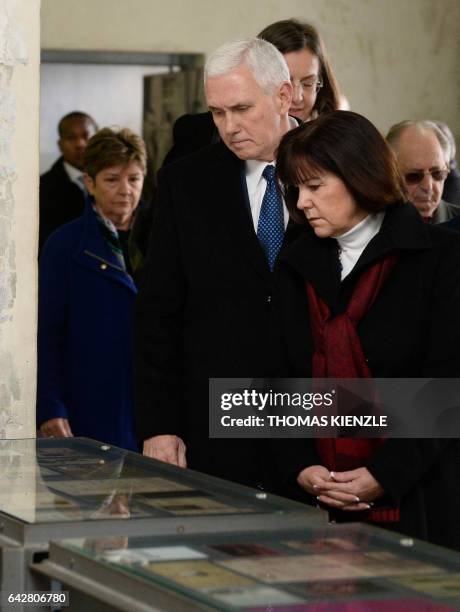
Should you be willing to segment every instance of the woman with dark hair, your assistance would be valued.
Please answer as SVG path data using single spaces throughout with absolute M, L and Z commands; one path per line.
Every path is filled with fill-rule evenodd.
M 342 107 L 341 99 L 346 100 L 340 93 L 324 44 L 317 30 L 310 24 L 293 19 L 277 21 L 263 29 L 257 36 L 274 45 L 283 55 L 288 66 L 293 88 L 293 98 L 289 113 L 300 122 L 311 120 L 324 112 L 336 110 Z M 197 114 L 187 114 L 182 116 L 175 122 L 173 130 L 173 146 L 166 156 L 163 164 L 167 165 L 208 145 L 220 140 L 210 112 Z
M 365 118 L 353 112 L 334 111 L 287 133 L 280 144 L 277 163 L 278 178 L 285 187 L 286 204 L 293 219 L 306 225 L 304 233 L 283 251 L 278 267 L 279 305 L 286 344 L 287 366 L 284 376 L 317 378 L 399 378 L 458 377 L 460 370 L 460 267 L 460 241 L 454 233 L 438 227 L 424 224 L 416 209 L 404 200 L 403 185 L 395 158 L 377 129 Z M 292 481 L 327 508 L 334 521 L 364 520 L 448 546 L 460 547 L 460 534 L 457 523 L 460 514 L 459 453 L 458 439 L 346 439 L 338 438 L 280 445 L 280 459 L 286 482 Z
M 310 24 L 293 19 L 289 19 L 273 23 L 260 32 L 258 36 L 273 44 L 283 55 L 288 65 L 293 87 L 293 99 L 289 113 L 303 123 L 325 112 L 339 109 L 339 93 L 337 83 L 322 40 L 317 30 Z
M 59 229 L 46 241 L 40 260 L 38 324 L 38 366 L 37 427 L 43 437 L 85 436 L 132 450 L 138 450 L 132 410 L 132 312 L 137 291 L 135 280 L 143 260 L 143 249 L 139 241 L 139 205 L 146 168 L 146 152 L 143 140 L 128 129 L 116 130 L 105 128 L 96 133 L 89 141 L 84 155 L 85 185 L 90 197 L 83 216 Z

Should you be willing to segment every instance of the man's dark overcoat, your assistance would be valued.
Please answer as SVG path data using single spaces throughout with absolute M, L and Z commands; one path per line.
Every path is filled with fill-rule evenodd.
M 265 476 L 272 473 L 263 440 L 258 445 L 251 440 L 210 440 L 208 433 L 208 378 L 213 377 L 270 377 L 275 370 L 274 361 L 279 352 L 276 348 L 278 334 L 274 322 L 272 302 L 273 278 L 253 227 L 244 175 L 244 164 L 219 142 L 164 168 L 159 173 L 158 210 L 153 226 L 144 282 L 138 297 L 135 321 L 135 375 L 137 431 L 141 439 L 163 434 L 175 434 L 183 438 L 187 446 L 188 467 L 254 486 L 266 483 Z M 288 226 L 285 243 L 298 231 L 297 227 Z
M 61 156 L 53 165 L 50 170 L 43 174 L 40 178 L 40 215 L 39 238 L 39 253 L 50 234 L 63 225 L 76 219 L 83 214 L 85 203 L 85 196 L 83 190 L 78 187 L 75 183 L 71 181 L 63 165 L 63 159 Z

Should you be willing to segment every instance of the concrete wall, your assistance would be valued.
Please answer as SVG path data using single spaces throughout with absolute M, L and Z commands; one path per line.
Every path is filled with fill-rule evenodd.
M 42 0 L 42 47 L 47 48 L 110 50 L 208 52 L 229 39 L 256 34 L 266 25 L 279 19 L 297 17 L 310 21 L 318 27 L 323 35 L 343 90 L 349 99 L 353 109 L 366 115 L 383 130 L 401 119 L 427 117 L 441 119 L 449 123 L 456 134 L 460 136 L 460 115 L 458 111 L 460 100 L 460 2 L 456 0 L 171 0 L 131 0 L 124 2 L 112 0 Z
M 38 223 L 38 115 L 39 93 L 39 0 L 0 0 L 0 132 L 0 438 L 33 437 L 35 433 L 35 390 L 37 269 L 36 258 Z

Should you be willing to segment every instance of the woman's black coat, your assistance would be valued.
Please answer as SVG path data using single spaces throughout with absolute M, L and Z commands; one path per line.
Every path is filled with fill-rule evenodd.
M 368 245 L 351 273 L 341 283 L 337 260 L 336 240 L 330 239 L 317 239 L 310 227 L 283 252 L 277 274 L 278 295 L 277 305 L 282 321 L 282 342 L 284 354 L 280 362 L 280 376 L 311 377 L 312 342 L 305 281 L 309 280 L 334 314 L 344 311 L 359 277 L 364 270 L 387 253 L 395 250 L 399 251 L 399 259 L 373 305 L 358 326 L 358 332 L 372 375 L 379 378 L 451 378 L 460 376 L 460 237 L 453 232 L 425 224 L 412 205 L 406 204 L 388 209 L 380 231 Z M 460 549 L 460 486 L 459 439 L 389 439 L 365 465 L 382 486 L 392 501 L 400 504 L 401 521 L 392 527 L 398 531 Z M 320 464 L 314 444 L 306 440 L 290 440 L 277 443 L 278 462 L 284 482 L 295 483 L 295 476 L 308 465 Z

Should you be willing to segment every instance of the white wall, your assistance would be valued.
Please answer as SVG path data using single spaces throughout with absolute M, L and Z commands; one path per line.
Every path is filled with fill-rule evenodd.
M 460 98 L 460 0 L 181 0 L 131 0 L 125 2 L 111 0 L 42 0 L 42 48 L 156 51 L 209 52 L 226 40 L 255 34 L 268 24 L 279 19 L 296 17 L 311 21 L 319 28 L 324 37 L 340 82 L 354 109 L 366 115 L 385 131 L 393 123 L 406 118 L 432 117 L 444 120 L 460 135 L 460 115 L 458 111 Z
M 143 87 L 143 76 L 168 72 L 168 67 L 152 66 L 144 66 L 60 64 L 49 63 L 41 65 L 40 108 L 40 174 L 49 168 L 59 155 L 57 144 L 57 124 L 62 117 L 69 112 L 79 110 L 86 112 L 94 118 L 100 127 L 116 125 L 129 128 L 138 133 L 142 133 Z
M 39 0 L 0 0 L 0 137 L 0 438 L 34 437 L 35 433 L 35 391 L 37 272 L 36 259 L 38 232 L 38 120 L 39 84 Z

